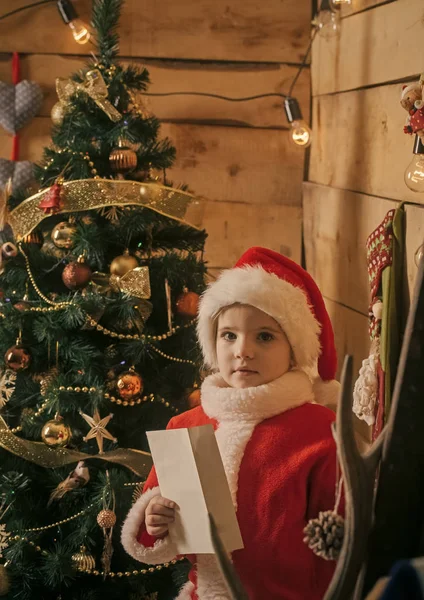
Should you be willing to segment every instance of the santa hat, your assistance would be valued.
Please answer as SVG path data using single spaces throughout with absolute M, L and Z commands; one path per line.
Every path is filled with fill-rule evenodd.
M 321 293 L 311 276 L 301 267 L 291 260 L 269 249 L 254 247 L 246 251 L 238 261 L 233 269 L 224 270 L 217 280 L 208 286 L 201 298 L 198 316 L 197 331 L 206 364 L 212 368 L 217 368 L 216 347 L 216 317 L 223 308 L 238 303 L 254 306 L 274 318 L 286 334 L 294 355 L 296 367 L 309 373 L 318 371 L 319 377 L 313 382 L 316 402 L 334 407 L 337 402 L 339 385 L 334 379 L 337 366 L 337 360 L 332 326 Z
M 402 86 L 401 95 L 401 100 L 410 92 L 415 90 L 420 92 L 421 91 L 421 87 L 420 83 L 416 82 L 409 84 L 405 84 Z

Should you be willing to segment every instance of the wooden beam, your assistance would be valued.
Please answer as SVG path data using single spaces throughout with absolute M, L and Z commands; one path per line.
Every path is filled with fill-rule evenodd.
M 407 113 L 399 104 L 401 85 L 390 85 L 315 98 L 313 104 L 313 117 L 315 137 L 311 149 L 311 158 L 309 178 L 313 182 L 396 200 L 402 199 L 417 203 L 424 204 L 424 193 L 415 193 L 408 189 L 404 182 L 404 171 L 412 159 L 413 137 L 402 133 Z
M 416 42 L 424 36 L 424 25 L 422 0 L 399 0 L 378 7 L 374 10 L 365 11 L 342 20 L 341 34 L 339 39 L 326 40 L 317 35 L 313 48 L 312 63 L 313 95 L 320 95 L 374 85 L 418 75 L 422 72 L 424 60 L 424 47 Z
M 148 92 L 161 93 L 184 91 L 216 94 L 229 97 L 247 97 L 268 93 L 286 93 L 297 70 L 296 66 L 276 64 L 245 64 L 230 63 L 223 65 L 219 63 L 206 64 L 189 62 L 133 59 L 131 63 L 146 67 L 149 71 L 152 83 Z M 231 102 L 207 97 L 189 96 L 151 97 L 141 96 L 147 108 L 162 121 L 180 122 L 229 123 L 260 127 L 279 128 L 287 128 L 287 122 L 284 111 L 282 98 L 272 97 L 246 102 Z M 44 95 L 44 101 L 39 116 L 49 117 L 52 106 L 57 102 L 55 83 L 56 77 L 68 77 L 86 65 L 89 57 L 67 56 L 34 54 L 22 56 L 20 62 L 22 79 L 34 80 L 41 85 Z M 305 120 L 309 119 L 310 78 L 308 68 L 302 72 L 295 89 L 296 96 L 300 103 Z M 0 81 L 11 82 L 11 54 L 0 55 Z M 129 61 L 122 61 L 125 66 Z
M 324 295 L 328 298 L 350 307 L 367 317 L 370 293 L 369 288 L 366 252 L 366 241 L 369 235 L 381 222 L 388 211 L 399 206 L 397 202 L 381 198 L 371 198 L 361 194 L 309 183 L 305 183 L 303 197 L 303 218 L 307 269 L 311 273 Z M 424 210 L 421 219 L 424 226 Z
M 152 0 L 127 0 L 123 8 L 120 29 L 120 53 L 125 56 L 153 57 L 231 61 L 255 61 L 298 63 L 302 60 L 309 41 L 310 21 L 310 3 L 296 0 L 269 0 L 263 3 L 239 0 L 230 4 L 225 0 L 179 0 L 162 0 L 160 4 Z M 84 54 L 90 48 L 74 42 L 69 28 L 64 25 L 53 2 L 10 17 L 0 23 L 0 52 L 13 50 L 24 53 Z M 82 18 L 89 22 L 90 0 L 79 0 L 77 8 Z M 11 4 L 9 0 L 0 0 L 0 13 L 7 12 Z M 25 5 L 28 0 L 14 0 L 13 8 Z
M 208 233 L 208 238 L 206 243 L 205 256 L 211 276 L 215 278 L 221 269 L 233 267 L 235 263 L 245 250 L 254 245 L 264 246 L 281 253 L 300 263 L 301 256 L 301 209 L 297 207 L 280 206 L 267 204 L 255 205 L 244 203 L 216 202 L 206 202 L 203 225 Z
M 304 151 L 290 143 L 287 132 L 276 130 L 188 125 L 162 124 L 161 136 L 169 136 L 177 149 L 177 159 L 175 165 L 168 172 L 168 177 L 175 185 L 185 183 L 197 194 L 215 200 L 260 204 L 272 204 L 301 206 L 301 184 L 303 177 Z M 36 118 L 22 129 L 20 159 L 37 161 L 41 159 L 43 146 L 51 144 L 50 136 L 51 120 L 46 118 Z M 12 139 L 4 130 L 0 130 L 0 158 L 10 158 Z

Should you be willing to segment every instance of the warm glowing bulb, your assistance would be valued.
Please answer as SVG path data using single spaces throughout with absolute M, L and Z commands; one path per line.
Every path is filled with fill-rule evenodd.
M 78 19 L 75 19 L 71 21 L 70 20 L 69 25 L 72 31 L 72 34 L 76 42 L 82 45 L 87 43 L 91 37 L 90 33 L 84 23 Z
M 312 136 L 312 132 L 308 125 L 302 120 L 298 121 L 293 121 L 291 124 L 291 138 L 294 143 L 299 146 L 306 147 L 310 146 Z
M 424 192 L 424 154 L 414 154 L 411 162 L 407 168 L 405 172 L 404 180 L 408 188 L 415 192 Z
M 338 36 L 340 32 L 340 15 L 338 10 L 337 12 L 328 9 L 324 9 L 319 12 L 314 21 L 314 24 L 318 29 L 320 36 L 326 39 L 330 39 Z
M 344 5 L 351 5 L 352 1 L 353 0 L 330 0 L 332 7 L 333 5 L 336 9 L 337 8 Z

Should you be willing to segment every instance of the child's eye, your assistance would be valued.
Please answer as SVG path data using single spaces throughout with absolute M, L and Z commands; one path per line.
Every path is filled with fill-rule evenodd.
M 226 331 L 228 332 L 223 332 L 221 336 L 224 340 L 229 341 L 234 341 L 237 337 L 235 333 Z
M 274 339 L 274 337 L 271 333 L 267 332 L 260 332 L 258 335 L 258 339 L 261 341 L 266 342 L 270 341 Z

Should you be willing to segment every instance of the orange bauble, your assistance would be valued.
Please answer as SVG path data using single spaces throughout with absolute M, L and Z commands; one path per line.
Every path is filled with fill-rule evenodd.
M 139 374 L 132 370 L 120 374 L 117 383 L 117 390 L 119 395 L 123 400 L 130 401 L 135 399 L 142 394 L 144 385 L 143 379 Z
M 197 315 L 199 304 L 199 296 L 197 293 L 189 291 L 186 288 L 178 298 L 176 304 L 176 311 L 179 315 L 192 318 L 195 318 Z

